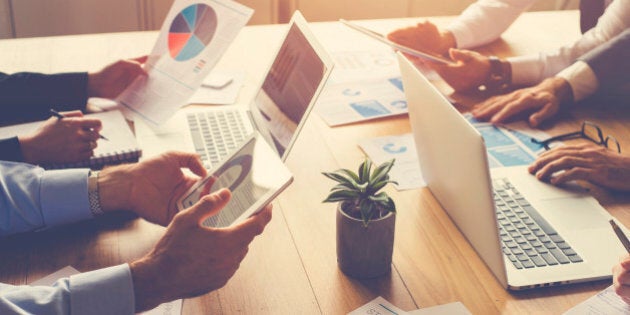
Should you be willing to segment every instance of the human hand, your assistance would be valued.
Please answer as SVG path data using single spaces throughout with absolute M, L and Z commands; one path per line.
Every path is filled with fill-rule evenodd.
M 228 189 L 223 189 L 215 193 L 205 196 L 193 206 L 177 214 L 167 229 L 165 234 L 149 254 L 137 261 L 130 264 L 134 287 L 136 306 L 136 312 L 147 310 L 167 301 L 198 296 L 223 287 L 234 274 L 247 253 L 249 245 L 257 235 L 261 234 L 272 216 L 271 205 L 237 225 L 227 228 L 208 228 L 201 225 L 206 218 L 218 214 L 230 199 L 231 195 Z
M 140 75 L 147 75 L 146 71 L 142 67 L 147 60 L 147 56 L 143 56 L 137 58 L 125 60 L 121 60 L 109 65 L 97 72 L 91 73 L 88 74 L 88 97 L 99 97 L 112 99 L 115 98 Z
M 432 52 L 441 55 L 447 53 L 450 48 L 455 48 L 456 45 L 455 38 L 451 32 L 447 31 L 440 31 L 435 25 L 428 21 L 419 23 L 414 27 L 409 27 L 396 30 L 388 34 L 387 38 L 392 41 L 402 45 L 419 51 Z
M 630 304 L 630 255 L 627 255 L 621 259 L 619 263 L 613 267 L 613 285 L 616 293 L 628 304 Z
M 456 63 L 449 64 L 428 63 L 442 78 L 447 83 L 455 90 L 459 92 L 475 89 L 487 82 L 490 76 L 490 63 L 489 58 L 482 55 L 476 52 L 467 50 L 449 49 L 450 58 Z
M 630 157 L 624 156 L 602 146 L 598 146 L 594 144 L 588 143 L 577 145 L 568 145 L 554 148 L 541 154 L 537 159 L 529 168 L 529 172 L 535 175 L 539 180 L 548 181 L 552 184 L 559 185 L 569 181 L 578 180 L 586 180 L 599 185 L 617 190 L 630 191 Z
M 97 141 L 99 138 L 99 132 L 102 128 L 101 121 L 94 118 L 85 118 L 80 111 L 63 112 L 62 114 L 66 117 L 62 119 L 52 117 L 47 120 L 32 134 L 24 136 L 18 136 L 23 157 L 25 162 L 33 164 L 70 163 L 88 160 L 93 155 L 93 151 L 97 146 Z
M 573 98 L 571 87 L 565 79 L 558 77 L 552 77 L 545 80 L 535 86 L 517 90 L 508 94 L 493 97 L 481 103 L 476 109 L 472 111 L 472 115 L 479 120 L 488 120 L 492 123 L 501 123 L 519 114 L 530 114 L 529 119 L 529 124 L 533 127 L 538 127 L 543 122 L 555 116 L 560 110 L 561 104 L 571 102 Z
M 174 152 L 169 152 L 138 163 L 112 167 L 104 169 L 99 175 L 98 181 L 100 201 L 103 211 L 130 210 L 148 221 L 165 226 L 169 223 L 178 211 L 177 200 L 191 187 L 197 182 L 199 178 L 185 175 L 180 168 L 187 168 L 200 178 L 206 176 L 206 171 L 198 155 L 192 153 Z

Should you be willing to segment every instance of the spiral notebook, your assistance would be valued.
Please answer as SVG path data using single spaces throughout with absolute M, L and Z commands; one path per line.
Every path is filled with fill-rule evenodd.
M 133 162 L 137 162 L 142 155 L 142 151 L 139 147 L 134 135 L 131 130 L 124 117 L 120 111 L 109 111 L 86 115 L 86 117 L 97 118 L 101 120 L 103 128 L 100 133 L 109 140 L 99 139 L 93 156 L 88 160 L 74 163 L 62 164 L 50 164 L 41 166 L 47 169 L 74 168 L 83 168 L 100 169 L 107 165 L 112 165 Z M 7 138 L 32 133 L 36 131 L 43 122 L 44 121 L 8 126 L 0 128 L 0 138 Z

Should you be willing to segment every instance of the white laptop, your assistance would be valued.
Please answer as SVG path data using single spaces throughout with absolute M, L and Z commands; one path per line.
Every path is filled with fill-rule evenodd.
M 136 127 L 138 139 L 147 156 L 168 150 L 195 151 L 200 155 L 206 167 L 210 168 L 226 157 L 253 133 L 256 129 L 276 151 L 285 160 L 300 130 L 305 122 L 333 67 L 333 61 L 309 29 L 308 24 L 299 11 L 295 12 L 289 24 L 283 40 L 256 95 L 247 108 L 237 107 L 225 107 L 196 110 L 181 110 L 163 126 L 158 129 L 152 129 L 140 122 Z
M 409 109 L 409 116 L 422 172 L 428 187 L 450 217 L 503 286 L 512 290 L 518 290 L 610 278 L 612 267 L 625 251 L 608 223 L 611 216 L 601 207 L 597 201 L 576 186 L 572 189 L 563 189 L 539 181 L 527 171 L 526 167 L 493 168 L 490 173 L 483 137 L 412 64 L 399 52 L 398 58 Z

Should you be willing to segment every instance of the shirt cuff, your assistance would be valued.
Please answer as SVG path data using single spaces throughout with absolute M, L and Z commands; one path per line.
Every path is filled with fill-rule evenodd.
M 540 82 L 542 78 L 542 69 L 540 64 L 538 55 L 529 55 L 525 56 L 512 57 L 505 59 L 511 64 L 512 76 L 512 85 L 531 85 L 536 84 Z
M 72 314 L 135 314 L 135 298 L 131 273 L 128 263 L 116 266 L 76 275 L 70 276 L 71 310 Z
M 475 46 L 476 42 L 470 27 L 465 25 L 465 23 L 458 23 L 456 22 L 449 25 L 445 30 L 451 32 L 455 38 L 456 48 L 461 49 L 467 49 Z
M 41 181 L 40 200 L 43 220 L 46 227 L 50 227 L 74 222 L 94 217 L 93 216 L 90 209 L 88 197 L 88 169 L 66 169 L 62 170 L 50 170 L 43 173 Z
M 557 74 L 556 76 L 564 78 L 570 84 L 573 94 L 575 102 L 582 100 L 595 93 L 599 86 L 598 80 L 595 74 L 588 64 L 582 61 L 578 61 Z

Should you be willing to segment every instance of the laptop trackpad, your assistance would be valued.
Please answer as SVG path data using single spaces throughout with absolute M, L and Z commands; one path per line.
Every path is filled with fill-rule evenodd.
M 593 229 L 606 228 L 608 217 L 602 211 L 598 203 L 590 197 L 582 197 L 580 198 L 564 198 L 540 200 L 534 205 L 541 214 L 550 221 L 551 224 L 562 229 L 562 227 L 571 231 L 586 229 Z

